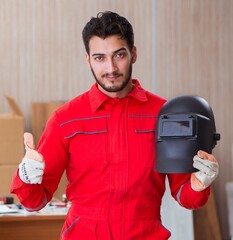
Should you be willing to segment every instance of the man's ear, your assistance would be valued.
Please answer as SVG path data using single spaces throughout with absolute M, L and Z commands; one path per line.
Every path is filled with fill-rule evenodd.
M 135 45 L 132 50 L 132 63 L 135 63 L 137 59 L 137 49 Z

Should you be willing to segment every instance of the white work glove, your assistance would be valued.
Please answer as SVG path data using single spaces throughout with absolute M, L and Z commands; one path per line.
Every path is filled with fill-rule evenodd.
M 28 133 L 24 133 L 24 143 L 26 152 L 24 157 L 22 161 L 19 165 L 18 172 L 20 179 L 24 182 L 30 184 L 40 184 L 42 181 L 45 165 L 43 158 L 43 156 L 33 149 L 35 148 L 32 134 Z
M 194 156 L 193 160 L 194 162 L 193 164 L 194 168 L 200 170 L 191 174 L 191 186 L 193 190 L 197 191 L 201 191 L 205 189 L 209 186 L 210 186 L 213 181 L 217 178 L 219 171 L 219 166 L 217 161 L 213 155 L 201 150 Z

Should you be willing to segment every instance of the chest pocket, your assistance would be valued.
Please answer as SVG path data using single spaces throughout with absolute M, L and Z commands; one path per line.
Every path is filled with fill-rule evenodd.
M 107 128 L 107 116 L 94 116 L 96 117 L 82 118 L 74 119 L 61 124 L 63 132 L 64 139 L 69 142 L 70 166 L 77 171 L 87 170 L 99 168 L 104 167 L 106 164 L 107 159 L 106 154 L 106 139 L 108 131 Z
M 133 133 L 134 139 L 131 140 L 134 141 L 135 145 L 135 149 L 137 152 L 137 157 L 139 162 L 146 167 L 153 168 L 154 166 L 155 158 L 156 154 L 155 141 L 156 122 L 157 116 L 153 115 L 143 116 L 132 115 L 131 118 L 132 123 L 133 127 Z

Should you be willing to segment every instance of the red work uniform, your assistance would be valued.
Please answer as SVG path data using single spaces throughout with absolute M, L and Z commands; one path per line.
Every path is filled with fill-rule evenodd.
M 162 226 L 160 212 L 161 201 L 165 190 L 165 174 L 161 174 L 154 171 L 155 153 L 155 141 L 156 121 L 158 113 L 165 100 L 143 89 L 137 80 L 133 80 L 134 86 L 133 90 L 124 98 L 110 98 L 98 90 L 97 84 L 94 84 L 90 90 L 67 103 L 55 112 L 48 122 L 37 149 L 43 155 L 45 162 L 45 169 L 42 184 L 26 184 L 22 182 L 16 172 L 10 192 L 17 194 L 20 201 L 28 211 L 35 211 L 44 207 L 51 199 L 53 194 L 57 188 L 62 175 L 65 169 L 68 181 L 66 192 L 67 197 L 72 203 L 61 233 L 61 240 L 68 240 L 165 240 L 170 237 L 170 232 Z M 204 205 L 209 197 L 210 188 L 200 192 L 193 191 L 190 185 L 190 174 L 168 174 L 168 178 L 172 195 L 184 208 L 195 209 Z

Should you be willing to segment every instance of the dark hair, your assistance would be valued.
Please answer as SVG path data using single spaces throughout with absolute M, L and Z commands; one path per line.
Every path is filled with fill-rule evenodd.
M 87 53 L 89 54 L 89 42 L 91 38 L 91 37 L 96 36 L 101 38 L 104 39 L 109 36 L 115 35 L 119 35 L 122 39 L 126 39 L 129 48 L 130 48 L 131 51 L 134 45 L 134 35 L 132 26 L 127 19 L 121 16 L 116 13 L 109 11 L 105 11 L 107 12 L 99 12 L 96 17 L 92 17 L 90 21 L 87 23 L 82 32 L 82 36 L 85 48 Z

